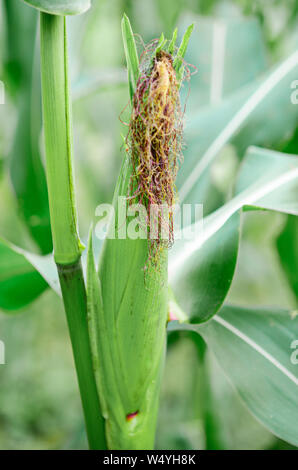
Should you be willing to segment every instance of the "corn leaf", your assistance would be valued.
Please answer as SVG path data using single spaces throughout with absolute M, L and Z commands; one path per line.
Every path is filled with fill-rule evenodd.
M 75 15 L 83 13 L 87 11 L 91 6 L 91 0 L 22 0 L 27 4 L 43 12 L 51 14 L 60 15 Z
M 4 310 L 10 311 L 22 308 L 34 300 L 47 289 L 48 283 L 28 260 L 21 251 L 1 238 L 0 241 L 0 308 Z
M 126 58 L 128 73 L 129 87 L 130 95 L 130 99 L 132 100 L 136 87 L 139 75 L 139 60 L 137 50 L 133 33 L 130 23 L 129 18 L 124 14 L 121 24 L 122 29 L 122 33 L 124 48 Z
M 14 85 L 14 89 L 10 90 L 19 109 L 19 115 L 12 146 L 9 155 L 11 180 L 17 199 L 19 210 L 33 238 L 44 255 L 52 251 L 52 243 L 48 200 L 45 173 L 40 154 L 39 145 L 41 126 L 40 74 L 34 56 L 37 27 L 37 12 L 16 0 L 5 0 L 4 5 L 6 10 L 7 24 L 7 35 L 8 53 L 6 71 Z M 15 35 L 16 29 L 21 34 Z
M 297 446 L 298 442 L 298 433 L 297 429 L 298 413 L 297 398 L 298 376 L 297 366 L 290 358 L 298 356 L 293 349 L 293 341 L 297 340 L 298 334 L 298 323 L 295 312 L 273 309 L 249 309 L 236 306 L 225 306 L 213 319 L 203 325 L 180 325 L 176 322 L 168 328 L 172 331 L 178 329 L 194 331 L 202 335 L 215 355 L 218 362 L 248 408 L 261 423 L 277 436 Z
M 93 70 L 83 74 L 76 79 L 72 86 L 72 97 L 73 101 L 81 99 L 97 93 L 112 89 L 116 89 L 119 87 L 127 86 L 127 75 L 125 70 L 121 68 L 113 68 L 115 69 L 99 70 L 97 71 Z
M 192 33 L 192 38 L 188 46 L 186 57 L 187 63 L 193 64 L 198 67 L 198 72 L 191 77 L 191 99 L 187 104 L 187 112 L 191 115 L 197 115 L 199 111 L 211 106 L 217 106 L 224 99 L 246 85 L 255 81 L 268 67 L 268 57 L 261 24 L 254 16 L 246 17 L 213 17 L 199 16 L 192 14 L 183 14 L 178 24 L 178 30 L 182 31 L 187 28 L 189 24 L 194 23 L 195 27 Z M 239 67 L 239 59 L 245 56 L 245 60 L 241 62 L 241 67 Z
M 190 125 L 186 128 L 185 137 L 188 147 L 183 165 L 179 173 L 177 184 L 179 188 L 180 197 L 183 202 L 192 202 L 199 201 L 208 204 L 210 181 L 207 185 L 211 165 L 227 143 L 232 141 L 240 152 L 244 152 L 248 145 L 265 145 L 268 141 L 272 144 L 277 143 L 286 137 L 290 131 L 295 128 L 298 116 L 298 107 L 292 104 L 289 98 L 290 85 L 297 75 L 298 69 L 298 52 L 296 51 L 262 78 L 257 80 L 232 94 L 216 106 L 206 108 L 192 117 Z M 276 109 L 280 110 L 277 114 L 272 111 Z
M 191 322 L 198 323 L 206 321 L 216 313 L 220 308 L 228 292 L 232 282 L 236 265 L 239 245 L 241 211 L 236 211 L 223 226 L 208 239 L 198 251 L 195 256 L 189 258 L 180 268 L 176 275 L 172 271 L 172 266 L 170 263 L 169 270 L 171 284 L 176 294 L 176 298 L 179 302 L 185 312 L 191 316 Z
M 297 157 L 276 152 L 252 147 L 248 151 L 243 163 L 236 186 L 236 193 L 235 197 L 219 209 L 205 218 L 203 229 L 193 241 L 178 240 L 171 251 L 169 263 L 169 278 L 177 299 L 188 315 L 196 322 L 205 321 L 217 312 L 224 300 L 231 284 L 236 264 L 238 249 L 238 240 L 240 228 L 240 211 L 266 209 L 291 214 L 298 214 L 297 192 L 298 188 L 298 162 Z
M 298 278 L 297 274 L 298 270 L 298 246 L 297 242 L 298 238 L 298 220 L 297 216 L 289 215 L 285 225 L 277 240 L 277 247 L 281 265 L 282 266 L 287 277 L 290 285 L 295 295 L 298 303 Z

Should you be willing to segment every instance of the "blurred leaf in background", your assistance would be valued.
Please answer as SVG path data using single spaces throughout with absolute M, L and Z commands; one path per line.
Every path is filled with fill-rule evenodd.
M 85 239 L 97 205 L 111 200 L 123 153 L 121 148 L 127 128 L 119 119 L 126 120 L 125 109 L 129 99 L 126 83 L 125 59 L 121 39 L 120 21 L 124 12 L 130 16 L 133 29 L 147 41 L 159 36 L 162 30 L 167 36 L 177 25 L 181 34 L 186 22 L 196 24 L 186 61 L 199 68 L 190 83 L 190 97 L 187 104 L 184 161 L 179 172 L 178 185 L 185 202 L 204 202 L 205 216 L 232 197 L 237 169 L 249 146 L 256 145 L 293 154 L 297 153 L 298 106 L 290 106 L 290 84 L 297 76 L 297 65 L 291 56 L 297 51 L 298 37 L 297 29 L 298 1 L 233 0 L 224 2 L 217 0 L 114 0 L 93 1 L 92 9 L 84 15 L 68 19 L 74 117 L 76 172 L 80 221 Z M 30 448 L 87 448 L 84 428 L 66 328 L 60 298 L 47 288 L 34 305 L 24 307 L 20 314 L 12 316 L 0 315 L 0 337 L 7 345 L 7 364 L 0 369 L 0 449 Z M 39 76 L 35 48 L 38 25 L 35 11 L 18 0 L 5 0 L 1 24 L 1 46 L 5 53 L 0 68 L 7 91 L 6 107 L 0 106 L 0 158 L 3 162 L 0 174 L 0 234 L 20 246 L 45 253 L 51 251 L 47 198 L 43 166 L 40 150 L 41 129 Z M 188 333 L 169 334 L 169 348 L 160 411 L 157 447 L 163 449 L 195 449 L 199 448 L 246 449 L 290 448 L 264 428 L 245 408 L 211 354 Z M 297 220 L 293 216 L 261 211 L 243 213 L 243 234 L 234 278 L 227 301 L 249 307 L 269 304 L 292 309 L 296 304 L 297 287 L 295 278 L 297 258 L 289 255 L 289 246 L 294 251 L 297 244 Z M 16 204 L 12 196 L 8 167 L 12 168 L 13 187 L 18 199 L 19 216 L 15 214 Z M 196 170 L 201 177 L 194 187 L 184 185 Z M 42 290 L 45 286 L 44 276 L 47 269 L 44 265 L 41 280 Z M 22 259 L 30 272 L 33 262 Z M 188 92 L 187 84 L 182 91 L 185 100 Z M 223 286 L 224 297 L 230 285 Z M 34 240 L 34 244 L 26 231 L 25 225 Z
M 35 52 L 36 47 L 37 23 L 38 16 L 35 10 L 23 4 L 18 0 L 5 0 L 4 4 L 6 17 L 6 41 L 5 82 L 15 104 L 18 110 L 18 114 L 15 133 L 9 152 L 9 162 L 11 179 L 17 198 L 19 209 L 34 240 L 42 253 L 46 254 L 52 251 L 52 246 L 47 191 L 45 175 L 40 153 L 39 143 L 41 131 L 41 108 L 39 66 Z

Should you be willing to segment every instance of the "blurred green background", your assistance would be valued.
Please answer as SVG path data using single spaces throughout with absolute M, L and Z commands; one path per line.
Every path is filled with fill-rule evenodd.
M 73 102 L 76 176 L 81 234 L 85 238 L 97 205 L 111 200 L 123 152 L 121 148 L 126 129 L 119 118 L 128 101 L 124 56 L 121 38 L 120 20 L 125 11 L 130 17 L 133 29 L 146 41 L 159 36 L 161 31 L 169 36 L 176 25 L 180 26 L 180 36 L 188 23 L 194 22 L 196 27 L 186 60 L 197 67 L 198 71 L 191 80 L 186 118 L 186 125 L 199 110 L 206 111 L 220 105 L 223 99 L 253 83 L 268 69 L 289 55 L 298 45 L 298 1 L 235 0 L 231 1 L 204 0 L 94 0 L 92 8 L 86 15 L 68 19 Z M 6 365 L 0 365 L 0 449 L 87 449 L 83 419 L 64 313 L 59 297 L 49 289 L 36 302 L 17 314 L 0 314 L 0 338 L 6 344 Z M 169 347 L 162 393 L 157 439 L 157 449 L 261 449 L 290 447 L 265 430 L 246 410 L 210 354 L 203 351 L 205 346 L 185 334 L 172 334 L 169 339 Z M 27 196 L 21 193 L 17 202 L 13 177 L 22 179 L 24 171 L 16 155 L 42 152 L 42 135 L 33 147 L 31 141 L 26 143 L 26 135 L 40 126 L 40 112 L 38 72 L 34 78 L 37 82 L 34 95 L 28 94 L 31 106 L 34 99 L 34 116 L 29 116 L 26 101 L 26 87 L 33 77 L 28 76 L 32 66 L 38 71 L 38 49 L 35 44 L 35 12 L 17 0 L 9 0 L 1 5 L 0 76 L 6 87 L 6 104 L 0 106 L 0 234 L 17 245 L 35 252 L 48 252 L 49 242 L 45 237 L 44 245 L 38 248 L 32 240 L 24 222 L 29 220 L 32 235 L 37 226 L 21 203 Z M 228 299 L 246 305 L 274 305 L 292 308 L 296 306 L 296 300 L 282 271 L 275 247 L 276 239 L 286 223 L 286 216 L 272 213 L 245 216 L 244 233 L 236 275 Z M 233 142 L 226 146 L 212 168 L 215 199 L 224 200 L 229 195 L 231 180 L 242 158 L 241 145 Z M 297 153 L 298 137 L 297 121 L 293 121 L 284 129 L 251 142 L 291 153 Z M 215 67 L 215 40 L 221 44 L 225 66 L 220 85 Z M 43 206 L 40 210 L 46 224 L 47 214 Z M 273 108 L 268 116 L 270 120 L 279 109 Z M 182 92 L 185 98 L 188 92 L 187 84 Z M 13 8 L 18 9 L 18 15 L 13 16 Z M 8 15 L 15 20 L 11 25 L 8 20 Z

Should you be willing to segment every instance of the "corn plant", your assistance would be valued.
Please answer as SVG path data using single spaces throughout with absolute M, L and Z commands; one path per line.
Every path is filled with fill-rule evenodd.
M 296 156 L 258 147 L 248 147 L 233 185 L 233 195 L 219 207 L 211 207 L 203 221 L 193 219 L 175 240 L 174 205 L 177 201 L 190 204 L 205 202 L 204 182 L 208 182 L 210 165 L 221 148 L 245 121 L 270 90 L 284 82 L 288 84 L 297 73 L 298 65 L 297 51 L 271 73 L 248 98 L 240 95 L 238 108 L 198 161 L 196 147 L 199 137 L 193 138 L 199 122 L 194 118 L 187 130 L 189 150 L 183 163 L 183 106 L 180 101 L 181 87 L 190 74 L 185 56 L 194 25 L 188 27 L 178 46 L 176 28 L 169 40 L 163 36 L 149 43 L 139 57 L 129 19 L 124 15 L 121 26 L 127 67 L 130 100 L 128 132 L 123 144 L 124 156 L 113 199 L 114 216 L 110 220 L 99 258 L 95 260 L 93 231 L 91 226 L 87 250 L 79 238 L 73 171 L 72 115 L 68 68 L 66 16 L 87 12 L 90 0 L 27 0 L 35 17 L 37 9 L 40 17 L 40 62 L 47 189 L 43 181 L 43 168 L 39 159 L 40 178 L 34 174 L 32 179 L 42 186 L 35 191 L 43 206 L 23 204 L 24 219 L 29 221 L 29 228 L 44 254 L 51 250 L 51 239 L 48 229 L 48 200 L 54 257 L 29 253 L 3 239 L 0 246 L 1 260 L 0 302 L 3 309 L 14 310 L 32 301 L 49 286 L 62 296 L 69 329 L 90 449 L 154 449 L 160 390 L 166 353 L 167 333 L 172 338 L 176 332 L 193 332 L 208 345 L 252 414 L 274 434 L 298 446 L 297 367 L 291 359 L 293 345 L 298 338 L 297 312 L 273 307 L 248 308 L 225 302 L 235 273 L 244 214 L 253 211 L 271 211 L 289 214 L 289 220 L 278 242 L 278 250 L 290 283 L 297 294 L 295 232 L 297 225 L 298 160 Z M 146 215 L 136 237 L 127 237 L 126 229 L 132 218 L 134 208 L 139 205 L 146 208 Z M 44 215 L 43 232 L 30 227 L 30 206 Z M 155 237 L 150 238 L 152 208 L 164 206 L 171 208 L 165 215 L 158 213 Z M 86 249 L 86 271 L 84 275 L 81 258 Z M 212 127 L 214 116 L 199 125 Z M 121 203 L 128 207 L 127 216 L 122 218 Z M 31 80 L 25 86 L 24 95 L 29 94 Z M 165 225 L 168 239 L 160 235 Z M 283 253 L 290 243 L 291 255 Z M 188 240 L 187 233 L 196 234 Z M 33 164 L 29 157 L 25 164 Z M 16 194 L 21 198 L 15 182 Z M 205 348 L 198 342 L 201 352 Z

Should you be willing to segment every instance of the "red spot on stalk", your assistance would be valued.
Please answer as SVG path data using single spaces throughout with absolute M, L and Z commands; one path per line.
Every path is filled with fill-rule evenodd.
M 177 316 L 173 313 L 174 312 L 169 311 L 168 318 L 169 323 L 170 321 L 174 321 L 178 320 Z
M 126 419 L 127 421 L 131 421 L 138 415 L 138 411 L 131 413 L 126 416 Z

